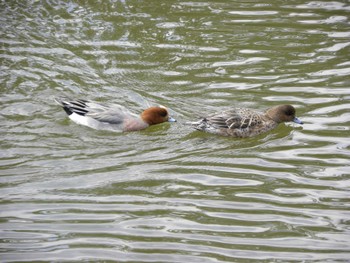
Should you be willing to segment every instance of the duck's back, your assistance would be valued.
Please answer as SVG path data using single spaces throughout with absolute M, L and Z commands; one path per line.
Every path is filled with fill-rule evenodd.
M 238 137 L 249 137 L 257 135 L 275 128 L 278 124 L 272 120 L 268 118 L 265 114 L 254 111 L 249 109 L 241 108 L 236 108 L 227 110 L 210 116 L 202 119 L 198 122 L 193 124 L 194 128 L 198 130 L 220 135 Z

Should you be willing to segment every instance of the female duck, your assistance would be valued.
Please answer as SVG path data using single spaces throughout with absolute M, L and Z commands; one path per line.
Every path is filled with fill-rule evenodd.
M 143 111 L 140 116 L 132 113 L 125 108 L 119 105 L 102 105 L 97 103 L 82 99 L 73 100 L 66 97 L 60 97 L 55 99 L 55 101 L 60 104 L 68 115 L 70 119 L 79 124 L 91 127 L 92 128 L 119 131 L 135 131 L 144 129 L 150 126 L 168 121 L 172 122 L 177 121 L 170 117 L 166 108 L 162 106 L 156 107 L 151 107 Z
M 196 129 L 202 131 L 219 135 L 238 137 L 242 138 L 255 136 L 269 131 L 277 127 L 281 122 L 294 122 L 299 124 L 303 124 L 301 120 L 295 117 L 295 108 L 290 105 L 279 105 L 269 109 L 263 113 L 257 112 L 253 110 L 244 108 L 237 108 L 225 111 L 203 118 L 197 122 L 189 123 Z

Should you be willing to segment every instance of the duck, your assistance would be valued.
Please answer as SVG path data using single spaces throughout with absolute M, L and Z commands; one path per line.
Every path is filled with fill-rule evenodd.
M 203 117 L 198 121 L 189 123 L 194 129 L 205 132 L 218 135 L 235 137 L 240 138 L 253 137 L 272 130 L 277 127 L 280 123 L 287 122 L 293 122 L 299 124 L 304 124 L 301 120 L 295 116 L 296 112 L 295 108 L 291 105 L 278 105 L 268 109 L 264 112 L 259 112 L 255 110 L 246 108 L 235 108 L 216 113 L 207 117 Z
M 167 108 L 163 106 L 156 106 L 148 108 L 139 115 L 133 113 L 121 105 L 113 104 L 108 104 L 104 105 L 99 103 L 83 99 L 72 99 L 68 97 L 61 96 L 54 99 L 63 109 L 67 113 L 69 118 L 74 122 L 78 124 L 83 125 L 100 130 L 110 130 L 123 132 L 136 131 L 142 130 L 148 128 L 149 126 L 159 124 L 165 122 L 177 122 L 174 118 L 170 117 Z

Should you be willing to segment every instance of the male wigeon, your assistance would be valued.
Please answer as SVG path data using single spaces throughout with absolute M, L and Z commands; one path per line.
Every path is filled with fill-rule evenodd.
M 252 137 L 271 130 L 277 127 L 281 122 L 294 122 L 299 124 L 303 124 L 302 121 L 295 116 L 295 108 L 290 105 L 279 105 L 268 109 L 263 113 L 261 113 L 250 109 L 242 108 L 236 108 L 214 114 L 198 121 L 189 123 L 194 128 L 197 130 L 224 136 L 230 136 L 243 138 L 246 137 Z
M 151 107 L 143 111 L 139 116 L 131 112 L 122 106 L 118 105 L 104 105 L 83 99 L 79 99 L 73 100 L 66 97 L 59 97 L 54 99 L 58 104 L 62 106 L 65 111 L 68 115 L 70 119 L 79 124 L 91 127 L 91 128 L 118 131 L 134 131 L 141 130 L 153 125 L 169 121 L 170 122 L 175 122 L 176 120 L 168 115 L 168 111 L 164 106 L 155 107 Z

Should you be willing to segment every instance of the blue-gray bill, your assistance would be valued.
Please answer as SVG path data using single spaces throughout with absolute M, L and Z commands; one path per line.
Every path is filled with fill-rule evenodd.
M 293 122 L 297 123 L 298 124 L 303 124 L 303 122 L 298 118 L 296 116 L 293 120 Z
M 168 122 L 176 122 L 176 119 L 175 119 L 171 117 L 169 117 L 168 120 Z

